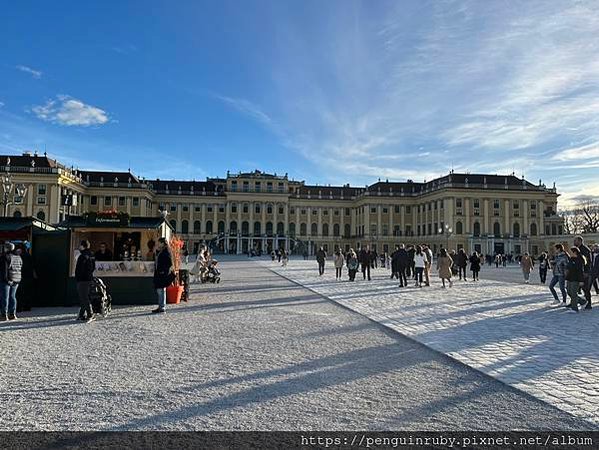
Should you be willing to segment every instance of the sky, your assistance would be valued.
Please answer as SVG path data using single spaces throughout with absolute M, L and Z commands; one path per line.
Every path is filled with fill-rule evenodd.
M 147 178 L 200 180 L 233 172 L 257 169 L 312 183 L 366 185 L 379 179 L 420 181 L 455 172 L 515 174 L 551 186 L 555 183 L 565 205 L 582 195 L 599 196 L 599 2 L 550 0 L 506 1 L 400 0 L 354 1 L 350 0 L 138 1 L 65 1 L 45 2 L 22 0 L 5 4 L 0 18 L 0 153 L 44 152 L 64 163 L 89 170 L 130 170 Z

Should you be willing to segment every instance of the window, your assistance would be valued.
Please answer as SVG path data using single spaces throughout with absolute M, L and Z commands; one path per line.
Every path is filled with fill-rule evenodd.
M 234 203 L 232 204 L 231 205 L 231 212 L 233 213 L 237 213 L 237 205 L 238 204 Z
M 349 238 L 351 235 L 351 226 L 349 224 L 345 224 L 344 229 L 344 237 Z
M 294 224 L 293 222 L 289 224 L 289 232 L 290 236 L 294 237 L 296 233 L 295 222 Z
M 437 201 L 435 201 L 434 204 L 434 210 L 437 210 L 438 208 L 438 206 L 439 202 Z
M 183 220 L 181 224 L 181 233 L 184 234 L 188 234 L 189 232 L 189 224 L 187 220 Z
M 411 214 L 411 206 L 406 206 L 405 209 L 406 214 Z
M 45 184 L 39 184 L 38 187 L 38 195 L 45 196 L 47 191 L 47 185 Z
M 272 214 L 273 212 L 273 208 L 271 204 L 268 204 L 267 207 L 267 214 Z
M 90 204 L 93 205 L 97 205 L 98 201 L 98 200 L 97 196 L 91 196 L 90 199 Z M 45 202 L 45 197 L 44 199 L 44 204 Z M 39 203 L 39 198 L 38 201 Z
M 516 237 L 520 237 L 520 225 L 518 223 L 514 223 L 513 228 L 513 236 Z
M 272 192 L 273 190 L 273 183 L 271 182 L 267 182 L 267 192 Z
M 338 237 L 340 234 L 340 228 L 339 224 L 334 224 L 333 227 L 333 236 Z
M 213 225 L 212 221 L 208 220 L 206 223 L 206 227 L 205 232 L 207 234 L 212 234 L 213 232 Z
M 495 237 L 500 237 L 501 235 L 500 223 L 499 222 L 495 222 L 493 228 L 493 232 Z
M 461 198 L 457 198 L 459 199 L 456 199 L 456 208 L 461 208 L 463 207 L 462 203 L 462 199 Z
M 462 235 L 463 233 L 463 226 L 461 221 L 457 221 L 456 224 L 455 230 L 457 235 Z
M 225 211 L 225 205 L 223 204 L 219 204 L 218 208 L 218 212 L 220 213 L 224 213 Z
M 388 214 L 388 209 L 387 207 L 383 207 L 382 212 L 384 214 Z
M 194 234 L 200 234 L 201 232 L 201 225 L 200 221 L 194 221 L 193 230 Z
M 43 197 L 38 197 L 37 200 L 37 204 L 41 205 L 45 205 L 46 203 L 46 198 L 45 196 Z M 97 204 L 97 197 L 94 198 L 96 199 L 95 203 L 91 203 L 93 204 Z
M 256 214 L 260 214 L 261 210 L 261 205 L 258 203 L 256 203 L 255 206 L 255 212 Z
M 317 209 L 313 209 L 312 211 L 312 215 L 316 215 L 318 214 L 318 210 Z
M 282 193 L 283 191 L 284 193 L 284 184 L 283 182 L 279 182 L 278 185 L 278 191 Z
M 339 211 L 340 210 L 336 209 L 334 211 L 334 216 L 339 216 Z
M 326 209 L 323 210 L 323 215 L 326 216 L 328 216 L 329 211 Z
M 388 225 L 384 224 L 382 226 L 382 235 L 384 236 L 388 236 Z
M 278 210 L 278 214 L 283 215 L 284 213 L 284 208 L 283 206 L 279 206 Z
M 284 235 L 284 224 L 282 222 L 278 222 L 277 225 L 277 235 L 281 236 Z
M 537 234 L 537 227 L 536 223 L 531 223 L 530 228 L 530 235 L 532 236 L 536 236 Z
M 273 234 L 273 226 L 272 222 L 267 222 L 266 224 L 265 231 L 268 236 L 272 236 Z
M 500 200 L 496 199 L 495 198 L 493 205 L 494 209 L 499 209 L 500 207 Z
M 18 210 L 16 210 L 15 212 L 14 210 L 13 217 L 18 218 L 22 217 L 22 213 Z
M 119 197 L 119 198 L 118 202 L 119 206 L 125 206 L 126 204 L 126 198 L 124 197 Z
M 139 207 L 140 201 L 139 197 L 133 197 L 132 203 L 133 207 Z
M 431 207 L 432 207 L 431 203 L 428 203 L 428 211 L 431 211 Z
M 473 207 L 476 208 L 480 208 L 480 200 L 478 199 L 474 199 L 473 203 Z
M 170 207 L 170 211 L 172 212 L 176 212 L 177 210 L 177 205 L 175 204 L 171 204 Z
M 254 225 L 254 235 L 256 236 L 260 236 L 261 234 L 261 223 L 259 222 L 255 222 Z
M 318 230 L 317 225 L 316 223 L 312 223 L 311 228 L 311 235 L 316 235 L 318 234 Z
M 307 233 L 307 227 L 306 223 L 301 223 L 300 226 L 300 234 L 301 236 L 305 236 Z
M 195 212 L 201 212 L 202 207 L 200 206 L 196 206 L 195 208 Z
M 306 215 L 306 209 L 301 209 L 300 212 L 301 215 Z
M 184 205 L 182 208 L 183 212 L 187 212 L 189 211 L 189 207 L 188 205 Z
M 39 220 L 45 221 L 46 216 L 44 211 L 39 211 L 36 216 Z
M 328 236 L 329 234 L 329 225 L 325 223 L 325 224 L 322 225 L 322 235 L 324 236 Z
M 350 208 L 345 208 L 345 216 L 350 216 Z
M 394 210 L 395 213 L 398 214 L 400 213 L 400 207 L 399 205 L 395 205 Z
M 231 182 L 231 190 L 234 192 L 238 191 L 237 190 L 237 181 L 235 180 Z
M 260 181 L 256 181 L 255 184 L 255 190 L 256 192 L 260 192 L 261 190 L 261 183 Z
M 248 192 L 249 190 L 249 183 L 248 181 L 244 181 L 243 184 L 243 190 L 244 192 Z
M 223 221 L 219 221 L 218 224 L 218 234 L 224 234 L 225 232 L 225 222 Z
M 373 214 L 375 214 L 377 212 L 377 208 L 375 207 L 371 207 L 370 209 L 370 213 Z
M 479 237 L 481 234 L 481 227 L 479 222 L 475 222 L 473 228 L 473 235 L 477 237 Z
M 249 222 L 245 221 L 243 222 L 242 223 L 242 227 L 241 229 L 242 235 L 246 236 L 249 235 Z
M 105 197 L 104 200 L 104 205 L 106 206 L 110 206 L 112 203 L 112 198 L 110 197 Z
M 290 214 L 292 214 L 292 215 L 296 213 L 296 211 L 295 207 L 291 207 L 290 210 Z
M 243 206 L 243 213 L 246 213 L 246 215 L 249 211 L 249 205 L 246 203 L 244 203 Z
M 176 220 L 172 219 L 169 222 L 171 226 L 173 229 L 173 230 L 177 231 L 177 224 Z

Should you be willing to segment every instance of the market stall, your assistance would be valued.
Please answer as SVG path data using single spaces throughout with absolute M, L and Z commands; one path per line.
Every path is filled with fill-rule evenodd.
M 95 275 L 103 280 L 112 296 L 112 304 L 152 304 L 157 302 L 157 296 L 153 286 L 154 258 L 156 244 L 159 238 L 171 239 L 172 229 L 169 223 L 163 218 L 131 217 L 125 213 L 110 212 L 90 213 L 83 216 L 70 216 L 58 225 L 68 230 L 69 236 L 69 279 L 67 288 L 69 304 L 77 304 L 75 273 L 76 262 L 79 255 L 79 246 L 82 240 L 88 240 L 96 259 L 96 268 Z
M 0 244 L 13 243 L 21 255 L 23 261 L 22 278 L 17 294 L 18 310 L 28 309 L 35 306 L 44 306 L 61 304 L 64 298 L 65 291 L 63 281 L 67 275 L 65 265 L 66 232 L 33 217 L 2 217 L 0 221 Z M 44 292 L 43 296 L 38 294 Z

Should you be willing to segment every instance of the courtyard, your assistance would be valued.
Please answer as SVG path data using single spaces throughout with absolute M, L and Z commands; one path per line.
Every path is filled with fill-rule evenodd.
M 166 315 L 154 317 L 147 306 L 117 307 L 109 317 L 88 325 L 74 321 L 77 308 L 45 308 L 22 314 L 20 320 L 0 325 L 0 358 L 3 378 L 0 394 L 5 420 L 0 423 L 0 430 L 365 430 L 507 430 L 585 430 L 598 428 L 597 384 L 589 375 L 597 369 L 595 312 L 574 317 L 550 308 L 545 287 L 519 285 L 507 269 L 486 269 L 480 278 L 495 278 L 476 285 L 465 284 L 443 291 L 437 286 L 399 291 L 384 269 L 375 270 L 374 282 L 335 282 L 331 262 L 324 277 L 318 278 L 315 261 L 291 260 L 287 269 L 264 260 L 222 258 L 223 281 L 218 285 L 194 285 L 190 302 L 170 307 Z

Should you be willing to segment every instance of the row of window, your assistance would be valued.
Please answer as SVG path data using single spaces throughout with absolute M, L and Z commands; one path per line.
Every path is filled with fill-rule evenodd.
M 253 186 L 252 192 L 261 192 L 263 185 L 261 181 L 255 181 Z M 243 192 L 250 192 L 250 181 L 242 181 L 241 188 Z M 274 183 L 269 181 L 265 183 L 266 188 L 265 192 L 274 192 Z M 285 187 L 284 182 L 278 182 L 277 187 L 277 191 L 281 193 L 285 192 Z M 231 182 L 231 191 L 235 192 L 238 191 L 238 183 L 236 179 Z

